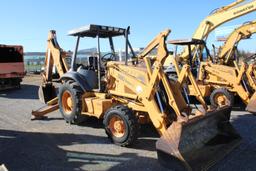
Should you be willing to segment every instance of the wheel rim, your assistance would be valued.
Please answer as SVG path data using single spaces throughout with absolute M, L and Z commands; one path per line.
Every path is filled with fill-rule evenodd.
M 72 100 L 72 96 L 70 92 L 66 90 L 66 92 L 65 90 L 62 96 L 62 105 L 64 112 L 68 115 L 70 115 L 72 113 L 73 105 Z
M 214 100 L 216 104 L 220 107 L 227 105 L 230 105 L 230 100 L 223 94 L 216 94 Z
M 110 119 L 109 123 L 109 127 L 108 125 L 110 132 L 111 130 L 112 135 L 114 135 L 114 136 L 119 138 L 124 136 L 126 131 L 126 127 L 124 121 L 118 116 L 114 116 Z

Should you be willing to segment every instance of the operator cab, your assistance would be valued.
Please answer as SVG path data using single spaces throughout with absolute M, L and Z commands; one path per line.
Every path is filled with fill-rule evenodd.
M 92 91 L 90 90 L 99 91 L 104 91 L 104 80 L 106 65 L 108 61 L 115 61 L 119 60 L 120 62 L 124 58 L 126 64 L 129 57 L 129 52 L 131 52 L 131 56 L 136 56 L 128 39 L 128 37 L 130 28 L 125 29 L 123 28 L 98 25 L 91 24 L 91 25 L 86 26 L 76 29 L 69 31 L 68 35 L 77 37 L 75 49 L 73 53 L 71 64 L 71 69 L 61 78 L 66 79 L 72 79 L 79 83 L 79 84 L 84 91 Z M 82 52 L 89 50 L 81 44 L 81 38 L 90 38 L 96 40 L 96 48 L 92 48 L 89 56 L 85 56 L 81 57 Z M 122 51 L 120 56 L 115 50 L 113 38 L 123 36 L 125 48 L 124 57 Z M 110 50 L 106 52 L 106 42 L 107 40 L 107 45 Z M 103 41 L 105 43 L 102 47 Z
M 213 61 L 213 59 L 208 48 L 207 48 L 206 44 L 204 40 L 196 39 L 185 39 L 181 40 L 171 40 L 167 43 L 175 46 L 174 57 L 177 58 L 179 57 L 177 53 L 179 45 L 180 46 L 187 46 L 189 51 L 189 61 L 179 61 L 182 63 L 186 63 L 190 65 L 192 72 L 194 76 L 197 76 L 198 71 L 200 63 L 200 62 L 205 61 Z M 192 50 L 191 50 L 193 46 L 197 46 L 196 47 L 193 53 Z M 168 68 L 167 71 L 168 73 Z

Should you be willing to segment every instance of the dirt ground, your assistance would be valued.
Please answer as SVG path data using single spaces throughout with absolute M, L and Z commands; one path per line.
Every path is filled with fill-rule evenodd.
M 136 144 L 130 148 L 119 147 L 112 144 L 106 135 L 101 121 L 92 118 L 81 126 L 66 124 L 58 111 L 54 112 L 45 120 L 30 121 L 31 110 L 39 108 L 42 104 L 37 97 L 37 92 L 40 81 L 40 76 L 29 76 L 24 79 L 20 90 L 10 90 L 0 92 L 0 164 L 4 163 L 9 170 L 27 171 L 32 170 L 42 171 L 49 170 L 57 171 L 60 170 L 167 170 L 158 163 L 155 148 L 155 143 L 158 137 L 154 129 L 150 126 L 142 126 L 141 134 Z M 232 111 L 232 121 L 233 125 L 241 135 L 243 139 L 242 144 L 210 170 L 256 170 L 256 117 L 244 111 Z

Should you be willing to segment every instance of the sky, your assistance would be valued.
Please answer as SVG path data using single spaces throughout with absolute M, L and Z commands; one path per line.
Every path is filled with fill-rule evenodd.
M 78 27 L 90 24 L 95 24 L 108 25 L 120 27 L 124 27 L 131 26 L 131 31 L 130 40 L 133 47 L 144 47 L 160 32 L 167 28 L 172 30 L 169 39 L 191 38 L 199 24 L 212 10 L 228 4 L 235 0 L 193 0 L 131 0 L 127 1 L 115 0 L 60 0 L 10 0 L 1 2 L 0 11 L 1 20 L 0 39 L 0 44 L 19 44 L 23 45 L 26 52 L 37 51 L 42 52 L 46 50 L 46 43 L 48 31 L 52 29 L 56 30 L 59 44 L 65 50 L 70 50 L 74 49 L 75 39 L 67 35 L 68 31 Z M 226 26 L 239 24 L 255 19 L 255 14 L 253 13 L 223 25 Z M 252 51 L 256 51 L 255 40 L 256 36 L 253 36 L 253 39 L 241 43 L 241 48 Z M 96 44 L 89 42 L 86 48 L 94 48 Z M 209 43 L 214 43 L 214 33 L 209 38 Z

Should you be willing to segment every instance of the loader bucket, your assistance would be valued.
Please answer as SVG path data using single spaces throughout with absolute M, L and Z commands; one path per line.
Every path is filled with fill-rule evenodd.
M 256 92 L 255 92 L 252 97 L 251 97 L 249 102 L 246 108 L 247 111 L 251 113 L 256 114 Z
M 226 107 L 219 110 L 212 112 L 206 113 L 206 116 L 198 117 L 190 120 L 186 123 L 182 123 L 174 122 L 160 138 L 157 142 L 156 146 L 158 157 L 159 162 L 165 166 L 174 170 L 208 170 L 212 166 L 219 160 L 240 144 L 241 138 L 229 122 L 231 109 L 230 107 Z
M 51 84 L 43 84 L 45 85 L 41 85 L 39 88 L 38 92 L 39 100 L 44 103 L 47 104 L 47 102 L 48 102 L 53 99 L 57 97 L 55 87 Z

